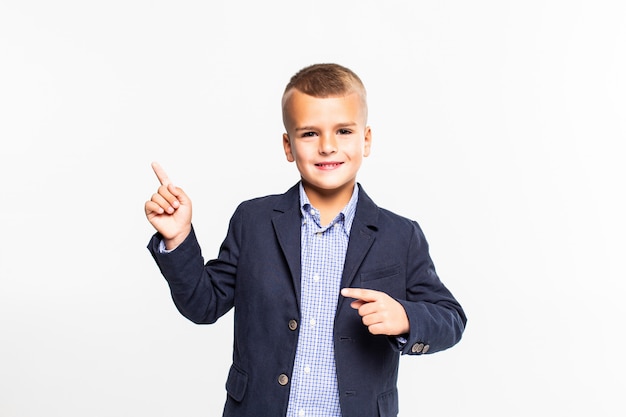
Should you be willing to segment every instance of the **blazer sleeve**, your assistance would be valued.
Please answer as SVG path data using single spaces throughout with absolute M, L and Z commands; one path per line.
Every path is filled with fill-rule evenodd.
M 441 281 L 436 273 L 434 265 L 430 257 L 428 245 L 423 233 L 418 224 L 412 220 L 413 230 L 408 247 L 406 263 L 407 267 L 406 276 L 407 283 L 406 290 L 406 299 L 398 299 L 406 311 L 410 324 L 409 334 L 405 335 L 406 343 L 397 344 L 402 354 L 412 354 L 433 353 L 452 347 L 460 340 L 467 321 L 464 311 L 459 303 Z
M 235 281 L 239 254 L 239 235 L 238 210 L 230 221 L 228 233 L 220 248 L 218 258 L 205 263 L 193 227 L 191 232 L 184 242 L 171 252 L 161 253 L 159 247 L 162 236 L 158 233 L 153 236 L 148 244 L 148 248 L 170 288 L 171 295 L 175 305 L 182 315 L 197 324 L 204 324 L 213 323 L 232 308 L 234 304 Z

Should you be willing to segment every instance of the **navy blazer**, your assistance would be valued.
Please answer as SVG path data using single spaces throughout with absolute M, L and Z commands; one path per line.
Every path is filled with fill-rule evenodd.
M 278 417 L 286 414 L 300 322 L 301 232 L 301 213 L 299 205 L 299 190 L 297 185 L 281 195 L 273 195 L 246 201 L 239 205 L 231 219 L 227 235 L 220 248 L 218 258 L 204 263 L 194 232 L 171 253 L 159 253 L 160 237 L 157 233 L 148 246 L 170 288 L 174 303 L 182 314 L 195 323 L 212 323 L 234 307 L 234 338 L 233 361 L 226 384 L 227 397 L 223 416 L 228 417 Z M 370 334 L 356 311 L 350 307 L 351 300 L 338 295 L 334 332 L 334 344 L 340 403 L 343 417 L 395 417 L 398 412 L 397 379 L 400 354 L 432 353 L 451 347 L 460 340 L 466 321 L 462 308 L 438 277 L 428 252 L 428 245 L 417 223 L 376 206 L 359 185 L 359 197 L 346 255 L 341 287 L 358 287 L 383 291 L 398 300 L 406 310 L 410 323 L 410 332 L 406 335 L 407 343 L 400 347 L 395 338 Z

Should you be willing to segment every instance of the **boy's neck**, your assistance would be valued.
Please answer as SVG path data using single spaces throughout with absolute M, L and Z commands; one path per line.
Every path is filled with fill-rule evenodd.
M 323 226 L 328 225 L 341 211 L 349 202 L 354 191 L 355 182 L 347 184 L 338 189 L 330 190 L 323 190 L 310 185 L 303 181 L 303 186 L 308 199 L 312 206 L 319 210 L 320 214 L 320 221 Z

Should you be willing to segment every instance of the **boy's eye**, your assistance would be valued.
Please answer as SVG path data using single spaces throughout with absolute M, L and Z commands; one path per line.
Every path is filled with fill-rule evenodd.
M 307 131 L 307 132 L 302 133 L 302 137 L 312 137 L 316 135 L 316 133 L 311 131 Z
M 339 134 L 344 135 L 351 134 L 352 132 L 351 130 L 347 129 L 340 129 L 338 132 Z

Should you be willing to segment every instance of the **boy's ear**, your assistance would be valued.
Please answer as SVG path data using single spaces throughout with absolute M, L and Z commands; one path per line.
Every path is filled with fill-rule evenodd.
M 367 157 L 369 156 L 371 151 L 371 147 L 372 135 L 370 126 L 366 126 L 365 130 L 364 141 L 363 157 Z
M 286 132 L 283 135 L 283 145 L 286 157 L 289 163 L 290 162 L 294 162 L 294 158 L 292 152 L 289 136 Z

